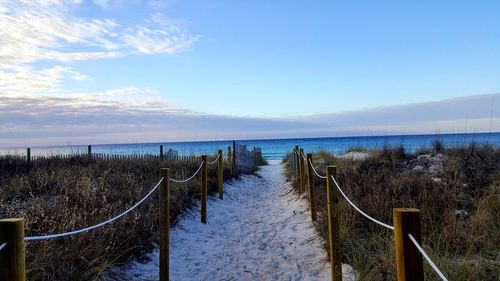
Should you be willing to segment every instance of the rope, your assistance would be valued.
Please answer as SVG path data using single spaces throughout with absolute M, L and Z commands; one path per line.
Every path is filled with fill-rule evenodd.
M 203 160 L 199 167 L 197 171 L 190 177 L 186 179 L 182 180 L 178 180 L 171 178 L 168 179 L 171 181 L 177 183 L 184 183 L 190 181 L 192 179 L 198 174 L 202 167 L 205 162 Z
M 64 233 L 41 236 L 25 237 L 24 241 L 29 241 L 42 240 L 58 238 L 62 237 L 69 236 L 85 232 L 95 229 L 110 223 L 122 217 L 136 208 L 148 198 L 158 187 L 164 179 L 163 177 L 151 190 L 147 195 L 130 208 L 124 212 L 112 218 L 100 223 L 93 226 L 69 232 Z
M 212 165 L 216 163 L 220 156 L 219 153 L 217 157 L 213 162 L 209 162 L 208 165 Z
M 306 155 L 303 154 L 303 152 L 300 152 L 300 156 L 305 160 L 307 161 L 307 159 Z
M 340 192 L 347 201 L 360 213 L 367 218 L 376 223 L 380 225 L 389 229 L 394 230 L 394 227 L 379 221 L 371 217 L 365 213 L 360 209 L 350 200 L 349 199 L 342 190 L 333 176 L 331 176 L 332 179 Z
M 443 281 L 448 281 L 448 280 L 445 276 L 434 263 L 426 253 L 423 248 L 419 245 L 415 238 L 410 234 L 408 234 L 408 235 L 410 239 L 420 252 L 426 260 L 435 271 L 438 275 Z
M 325 179 L 328 177 L 320 175 L 314 167 L 314 166 L 311 160 L 309 160 L 309 162 L 311 166 L 313 171 L 319 178 Z
M 4 244 L 0 245 L 0 251 L 4 249 L 2 248 L 5 248 L 7 244 L 8 243 L 2 243 Z

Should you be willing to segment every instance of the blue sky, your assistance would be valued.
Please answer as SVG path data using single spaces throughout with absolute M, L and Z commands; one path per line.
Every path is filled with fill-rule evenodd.
M 317 116 L 326 116 L 367 112 L 375 113 L 372 108 L 397 108 L 415 103 L 416 107 L 431 101 L 455 103 L 457 97 L 474 96 L 485 98 L 483 114 L 467 124 L 477 124 L 470 130 L 483 131 L 491 126 L 477 120 L 496 118 L 495 94 L 500 92 L 500 1 L 200 1 L 178 0 L 154 1 L 97 0 L 93 1 L 67 0 L 0 1 L 0 99 L 0 108 L 4 109 L 0 116 L 0 145 L 16 145 L 22 140 L 36 144 L 59 144 L 71 139 L 76 142 L 155 141 L 230 138 L 242 134 L 261 137 L 301 136 L 307 133 L 301 125 L 293 122 L 317 120 Z M 470 114 L 466 111 L 425 121 L 427 126 L 413 126 L 413 130 L 392 129 L 388 121 L 376 125 L 385 133 L 424 133 L 432 131 L 457 131 Z M 258 124 L 247 131 L 226 129 L 209 132 L 197 127 L 182 126 L 200 118 L 216 118 L 223 119 L 237 127 L 240 122 Z M 38 113 L 20 115 L 21 100 L 35 107 L 43 100 L 44 110 L 34 108 Z M 142 124 L 135 119 L 161 112 L 162 124 Z M 362 122 L 351 128 L 344 128 L 343 134 L 360 133 L 374 129 Z M 95 119 L 88 125 L 73 121 L 88 113 Z M 342 130 L 323 128 L 315 134 L 336 135 Z M 418 115 L 403 118 L 414 125 L 420 122 Z M 265 133 L 267 124 L 271 124 L 273 134 Z M 276 122 L 283 122 L 282 130 L 277 129 Z M 111 127 L 120 129 L 109 135 Z M 450 115 L 456 123 L 450 125 Z M 15 118 L 21 122 L 8 122 Z

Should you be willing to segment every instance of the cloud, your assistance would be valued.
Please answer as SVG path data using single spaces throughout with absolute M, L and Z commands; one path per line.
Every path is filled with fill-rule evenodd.
M 500 127 L 500 94 L 488 94 L 462 97 L 438 101 L 407 104 L 392 106 L 372 108 L 362 110 L 316 115 L 292 119 L 290 120 L 299 120 L 317 125 L 320 129 L 313 132 L 317 136 L 380 135 L 397 134 L 419 134 L 483 132 L 498 131 Z
M 155 93 L 132 88 L 102 93 L 93 93 L 77 95 L 70 97 L 42 96 L 12 96 L 0 94 L 0 145 L 4 146 L 8 145 L 13 146 L 21 144 L 26 140 L 31 145 L 54 143 L 64 143 L 69 139 L 78 142 L 89 140 L 93 142 L 104 142 L 117 141 L 126 142 L 132 140 L 161 140 L 202 139 L 216 136 L 237 137 L 243 137 L 260 132 L 267 134 L 277 130 L 298 130 L 297 123 L 284 120 L 276 120 L 249 118 L 236 118 L 203 114 L 177 108 L 164 101 L 157 100 L 145 102 L 144 98 L 148 96 L 155 98 Z
M 67 62 L 117 57 L 135 53 L 150 54 L 173 54 L 187 50 L 199 37 L 189 34 L 180 21 L 169 19 L 160 13 L 155 13 L 141 23 L 133 26 L 125 26 L 112 19 L 104 18 L 96 18 L 90 19 L 77 16 L 74 12 L 82 5 L 81 1 L 48 0 L 42 1 L 10 1 L 0 0 L 0 66 L 30 63 L 41 60 Z M 108 7 L 117 4 L 117 1 L 102 1 L 94 1 L 101 6 Z
M 62 84 L 65 79 L 70 79 L 78 81 L 83 81 L 89 79 L 87 76 L 75 71 L 70 67 L 64 66 L 56 66 L 48 68 L 38 69 L 28 65 L 18 65 L 16 66 L 0 68 L 0 90 L 3 94 L 18 95 L 37 95 L 55 93 L 61 94 L 67 91 L 61 88 Z
M 199 36 L 194 36 L 187 33 L 184 29 L 181 21 L 169 18 L 159 13 L 154 13 L 149 19 L 145 21 L 145 25 L 140 25 L 133 28 L 128 28 L 126 34 L 124 34 L 122 38 L 125 43 L 139 52 L 145 54 L 173 54 L 185 51 L 195 42 L 199 39 Z
M 12 95 L 0 93 L 0 146 L 37 145 L 64 144 L 69 141 L 75 143 L 155 142 L 160 141 L 259 138 L 271 138 L 398 134 L 472 132 L 488 132 L 491 128 L 494 132 L 500 128 L 500 94 L 473 96 L 434 102 L 411 104 L 297 118 L 292 119 L 248 118 L 210 115 L 183 109 L 170 104 L 153 89 L 127 87 L 110 91 L 74 93 L 68 96 L 46 95 Z
M 108 9 L 118 7 L 122 5 L 124 1 L 122 0 L 94 0 L 93 2 L 97 5 L 104 9 Z

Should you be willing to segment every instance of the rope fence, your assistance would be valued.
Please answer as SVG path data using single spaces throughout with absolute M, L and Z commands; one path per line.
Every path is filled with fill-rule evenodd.
M 218 153 L 218 155 L 215 159 L 214 161 L 208 163 L 208 165 L 212 165 L 216 163 L 217 163 L 218 160 L 220 156 Z
M 333 176 L 331 176 L 331 178 L 334 183 L 339 191 L 350 205 L 357 211 L 365 217 L 374 222 L 382 226 L 391 230 L 394 230 L 394 227 L 392 226 L 375 219 L 364 212 L 353 203 L 346 195 L 340 187 L 339 185 Z
M 309 159 L 309 162 L 313 171 L 316 175 L 318 177 L 322 179 L 326 179 L 328 177 L 320 175 L 318 171 L 315 169 L 311 159 Z
M 202 168 L 205 163 L 203 160 L 199 167 L 194 174 L 190 177 L 186 179 L 182 180 L 178 180 L 171 178 L 168 179 L 171 181 L 177 183 L 185 183 L 191 180 L 200 172 Z
M 309 199 L 311 206 L 311 212 L 312 220 L 315 221 L 316 217 L 313 174 L 322 179 L 326 179 L 328 217 L 328 221 L 331 271 L 332 280 L 342 280 L 341 259 L 342 253 L 338 250 L 342 248 L 340 238 L 339 224 L 338 191 L 347 202 L 358 212 L 364 217 L 377 224 L 394 232 L 394 238 L 396 247 L 396 260 L 398 280 L 424 280 L 422 257 L 424 258 L 443 281 L 449 281 L 424 250 L 420 243 L 420 210 L 409 208 L 396 208 L 393 210 L 394 220 L 394 226 L 382 222 L 368 215 L 353 203 L 342 189 L 336 179 L 336 172 L 337 168 L 334 166 L 326 166 L 326 176 L 321 175 L 314 166 L 312 160 L 312 154 L 305 155 L 302 149 L 296 146 L 292 153 L 291 166 L 297 178 L 300 192 L 304 191 L 307 184 L 309 189 Z M 412 244 L 418 252 L 410 249 Z
M 448 279 L 446 277 L 435 264 L 428 255 L 425 251 L 421 246 L 411 234 L 408 234 L 408 237 L 417 248 L 429 264 L 435 271 L 438 275 L 443 281 L 448 281 Z
M 138 207 L 155 192 L 161 183 L 163 182 L 164 178 L 161 178 L 155 186 L 139 201 L 131 207 L 125 211 L 118 215 L 105 221 L 92 226 L 81 229 L 63 233 L 40 236 L 25 237 L 24 240 L 27 241 L 45 240 L 59 238 L 63 237 L 70 236 L 86 232 L 103 226 L 113 222 L 119 219 Z
M 159 214 L 160 222 L 160 256 L 159 269 L 160 281 L 169 281 L 169 248 L 170 216 L 170 182 L 183 183 L 193 180 L 201 171 L 201 189 L 202 193 L 201 200 L 201 222 L 206 224 L 207 199 L 208 183 L 208 165 L 212 165 L 217 163 L 217 177 L 219 197 L 223 200 L 223 168 L 224 162 L 222 150 L 218 150 L 217 156 L 213 162 L 207 162 L 207 156 L 203 154 L 201 163 L 196 171 L 191 177 L 181 180 L 177 180 L 170 177 L 170 168 L 160 168 L 160 179 L 150 191 L 145 196 L 132 206 L 125 211 L 114 217 L 92 226 L 80 229 L 62 233 L 39 236 L 24 236 L 24 219 L 20 218 L 14 218 L 0 219 L 0 234 L 3 244 L 0 244 L 0 260 L 2 260 L 2 266 L 0 269 L 0 280 L 4 280 L 21 281 L 26 279 L 25 260 L 25 242 L 53 239 L 71 236 L 87 232 L 107 225 L 123 217 L 137 208 L 147 200 L 155 191 L 159 189 L 159 202 L 160 210 Z M 229 147 L 226 163 L 230 165 L 231 172 L 235 170 L 232 166 L 235 165 L 234 156 L 231 159 L 231 151 Z

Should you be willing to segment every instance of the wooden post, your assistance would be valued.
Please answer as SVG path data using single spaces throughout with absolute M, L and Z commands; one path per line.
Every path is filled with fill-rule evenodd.
M 219 196 L 220 199 L 223 199 L 223 159 L 222 150 L 218 150 L 218 173 L 217 171 L 218 176 L 218 180 Z
M 304 178 L 305 171 L 304 162 L 302 157 L 303 153 L 303 149 L 301 147 L 298 152 L 299 173 L 299 189 L 300 195 L 304 190 L 305 181 L 304 183 L 305 176 Z
M 331 271 L 332 281 L 342 281 L 342 271 L 341 260 L 342 254 L 339 231 L 339 226 L 340 224 L 338 210 L 338 191 L 331 177 L 333 176 L 335 179 L 337 172 L 337 168 L 334 166 L 326 166 L 327 186 L 327 197 L 328 219 L 329 241 L 330 257 Z
M 160 159 L 163 160 L 164 158 L 163 149 L 163 145 L 160 145 Z
M 296 178 L 299 173 L 299 162 L 297 162 L 297 153 L 299 153 L 299 147 L 300 146 L 296 145 L 294 150 L 292 151 L 294 152 L 293 155 L 293 159 L 294 163 L 293 164 L 295 167 L 295 177 L 296 175 Z
M 88 145 L 88 157 L 90 158 L 92 155 L 91 145 Z
M 205 224 L 206 224 L 207 218 L 207 193 L 208 185 L 207 178 L 208 174 L 207 167 L 207 156 L 203 154 L 202 159 L 203 162 L 201 172 L 202 172 L 201 183 L 201 222 Z
M 231 152 L 231 148 L 229 145 L 228 150 L 228 152 L 227 161 L 231 168 L 232 162 Z
M 31 149 L 29 148 L 27 148 L 27 161 L 30 162 L 31 162 Z
M 312 155 L 313 154 L 309 153 L 307 154 L 308 180 L 309 198 L 310 204 L 312 222 L 317 220 L 315 192 L 314 187 L 314 182 L 312 162 Z
M 24 219 L 17 218 L 0 219 L 0 245 L 7 242 L 7 245 L 0 252 L 0 280 L 19 281 L 26 281 L 25 264 L 25 254 L 24 231 Z
M 412 208 L 395 208 L 393 211 L 394 231 L 394 235 L 396 255 L 396 260 L 398 281 L 424 281 L 423 262 L 421 254 L 409 238 L 407 234 L 411 234 L 420 245 L 421 243 L 420 218 L 420 210 Z
M 170 168 L 161 168 L 160 172 L 160 176 L 163 180 L 160 186 L 160 216 L 159 220 L 160 234 L 160 281 L 169 281 L 169 244 L 170 236 L 169 232 L 170 226 L 170 206 L 169 202 L 170 198 L 170 185 L 169 187 L 170 179 Z
M 233 148 L 232 167 L 233 175 L 236 174 L 237 170 L 236 163 L 236 143 L 237 142 L 233 141 Z

